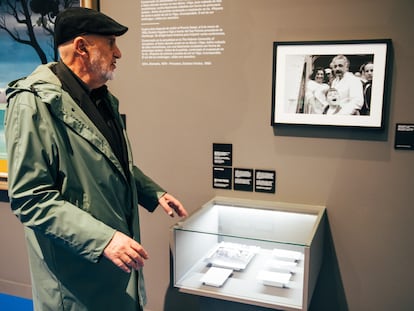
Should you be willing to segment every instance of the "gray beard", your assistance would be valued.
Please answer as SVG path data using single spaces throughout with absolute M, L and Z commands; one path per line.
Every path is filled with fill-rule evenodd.
M 101 57 L 100 51 L 97 51 L 95 57 L 91 63 L 91 69 L 94 73 L 98 74 L 102 77 L 105 78 L 106 81 L 114 79 L 115 75 L 114 71 L 107 71 L 103 70 L 99 62 L 100 57 Z M 94 61 L 97 60 L 99 60 L 98 61 Z

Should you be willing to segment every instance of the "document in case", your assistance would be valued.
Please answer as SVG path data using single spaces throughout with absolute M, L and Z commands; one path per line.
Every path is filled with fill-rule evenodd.
M 207 285 L 217 287 L 221 287 L 225 282 L 231 275 L 233 272 L 233 270 L 229 269 L 215 267 L 211 267 L 204 275 L 201 279 L 201 282 L 205 285 Z
M 257 252 L 260 247 L 254 246 L 242 245 L 242 244 L 226 242 L 221 242 L 206 257 L 206 261 L 213 266 L 218 267 L 227 268 L 239 271 L 245 269 L 248 264 Z
M 261 281 L 266 285 L 278 287 L 283 287 L 281 288 L 287 287 L 292 275 L 290 273 L 272 272 L 264 270 L 260 270 L 258 274 L 257 279 Z
M 298 251 L 285 250 L 281 249 L 274 249 L 272 253 L 272 255 L 275 259 L 276 258 L 289 261 L 298 261 L 301 259 L 302 253 Z
M 296 261 L 291 261 L 279 260 L 275 259 L 277 260 L 269 260 L 267 264 L 267 265 L 271 271 L 280 272 L 286 272 L 294 274 L 296 271 L 298 265 Z

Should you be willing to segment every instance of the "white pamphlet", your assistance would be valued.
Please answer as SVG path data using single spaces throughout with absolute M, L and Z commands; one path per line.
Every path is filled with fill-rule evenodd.
M 260 270 L 258 274 L 257 279 L 263 282 L 263 284 L 271 286 L 280 287 L 287 287 L 292 275 L 290 273 L 272 272 L 264 270 Z
M 281 249 L 274 249 L 272 253 L 272 256 L 275 258 L 291 261 L 298 261 L 301 259 L 302 253 L 298 251 L 285 250 Z
M 205 285 L 207 285 L 217 287 L 221 287 L 224 283 L 231 275 L 234 271 L 232 269 L 228 269 L 215 267 L 211 267 L 204 275 L 201 279 L 201 282 Z
M 280 260 L 274 259 L 276 260 L 269 260 L 267 263 L 267 265 L 271 271 L 280 272 L 284 272 L 295 273 L 297 268 L 298 264 L 296 261 L 292 261 Z
M 217 267 L 227 268 L 239 271 L 245 269 L 248 264 L 258 251 L 260 247 L 240 244 L 236 243 L 226 242 L 221 242 L 206 256 L 205 260 L 211 265 Z

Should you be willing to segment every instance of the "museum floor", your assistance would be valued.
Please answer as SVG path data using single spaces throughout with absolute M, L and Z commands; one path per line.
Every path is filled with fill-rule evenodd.
M 18 297 L 0 293 L 0 310 L 3 311 L 32 311 L 33 309 L 33 304 L 31 300 L 29 299 Z

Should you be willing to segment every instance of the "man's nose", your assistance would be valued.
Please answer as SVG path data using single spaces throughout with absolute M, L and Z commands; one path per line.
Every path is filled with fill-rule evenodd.
M 120 50 L 116 45 L 114 51 L 114 56 L 117 58 L 121 58 L 122 56 L 122 54 Z

